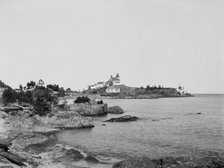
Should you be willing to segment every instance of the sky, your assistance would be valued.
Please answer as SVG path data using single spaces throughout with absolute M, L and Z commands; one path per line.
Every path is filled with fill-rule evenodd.
M 60 85 L 66 88 L 70 87 L 75 90 L 81 90 L 94 83 L 108 80 L 110 76 L 119 73 L 123 84 L 131 86 L 162 85 L 166 87 L 173 87 L 184 86 L 189 93 L 224 93 L 224 0 L 218 0 L 0 0 L 0 80 L 17 89 L 20 84 L 24 85 L 31 80 L 37 81 L 41 78 L 47 83 Z

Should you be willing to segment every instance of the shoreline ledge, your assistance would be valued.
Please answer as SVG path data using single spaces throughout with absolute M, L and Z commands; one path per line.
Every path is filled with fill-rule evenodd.
M 55 134 L 66 129 L 90 129 L 94 127 L 93 120 L 91 117 L 86 117 L 86 115 L 93 117 L 104 112 L 107 114 L 107 105 L 94 105 L 96 106 L 79 104 L 80 105 L 67 105 L 70 107 L 63 110 L 64 109 L 57 109 L 44 117 L 41 117 L 37 115 L 32 115 L 32 110 L 14 110 L 5 112 L 0 110 L 1 127 L 0 146 L 0 167 L 15 168 L 21 167 L 34 168 L 68 168 L 72 166 L 75 167 L 73 163 L 81 161 L 90 162 L 96 164 L 102 164 L 97 158 L 98 157 L 91 154 L 85 153 L 71 146 L 60 143 L 56 139 Z M 224 168 L 224 154 L 222 157 L 215 153 L 214 153 L 205 157 L 166 157 L 158 159 L 152 159 L 144 157 L 137 158 L 131 158 L 121 161 L 116 161 L 112 167 L 115 168 L 179 168 Z M 134 116 L 130 116 L 137 120 L 138 118 Z M 115 109 L 115 115 L 117 112 Z

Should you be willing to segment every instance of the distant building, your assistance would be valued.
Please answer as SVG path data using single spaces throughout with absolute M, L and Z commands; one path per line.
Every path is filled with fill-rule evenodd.
M 97 84 L 91 85 L 88 87 L 91 89 L 96 89 L 101 88 L 105 86 L 105 83 L 103 82 L 98 82 Z
M 114 78 L 111 74 L 111 76 L 109 80 L 110 85 L 109 86 L 106 90 L 107 93 L 121 93 L 123 89 L 125 86 L 121 84 L 120 77 L 118 73 Z
M 121 89 L 119 85 L 113 85 L 109 87 L 106 89 L 107 94 L 108 93 L 120 93 L 121 91 Z
M 181 95 L 183 95 L 187 93 L 184 89 L 184 87 L 178 86 L 180 87 L 176 88 L 176 91 Z
M 120 85 L 113 85 L 107 88 L 106 91 L 108 93 L 127 93 L 131 91 L 131 88 L 122 84 Z

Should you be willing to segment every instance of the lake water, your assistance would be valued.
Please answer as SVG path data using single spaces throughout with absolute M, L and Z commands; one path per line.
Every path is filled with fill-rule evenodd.
M 135 115 L 141 119 L 135 122 L 120 123 L 103 123 L 103 121 L 112 117 L 118 117 L 122 115 L 113 115 L 109 114 L 104 117 L 98 117 L 94 118 L 95 127 L 91 129 L 71 130 L 65 131 L 57 135 L 59 141 L 72 145 L 87 152 L 92 153 L 95 155 L 122 159 L 131 156 L 145 156 L 155 158 L 166 156 L 195 155 L 203 155 L 213 152 L 224 153 L 224 95 L 196 95 L 195 97 L 181 98 L 145 99 L 147 100 L 133 99 L 107 99 L 103 101 L 111 105 L 119 105 L 125 110 L 125 114 Z M 101 125 L 106 124 L 106 126 Z

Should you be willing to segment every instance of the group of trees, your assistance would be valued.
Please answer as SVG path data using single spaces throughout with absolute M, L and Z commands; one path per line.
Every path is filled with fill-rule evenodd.
M 156 86 L 156 85 L 153 86 L 147 85 L 146 88 L 145 88 L 142 86 L 141 85 L 140 89 L 144 89 L 147 91 L 152 90 L 159 89 L 163 89 L 164 87 L 160 85 Z
M 0 82 L 0 86 L 3 87 L 3 86 L 7 86 L 7 89 L 4 91 L 2 97 L 4 105 L 5 104 L 17 102 L 20 104 L 24 103 L 28 103 L 34 107 L 34 114 L 37 114 L 41 116 L 45 115 L 51 111 L 53 106 L 56 105 L 58 100 L 56 95 L 54 95 L 52 87 L 53 86 L 54 90 L 58 88 L 59 95 L 63 96 L 64 94 L 65 96 L 65 92 L 63 88 L 59 88 L 59 86 L 57 85 L 50 85 L 50 87 L 39 86 L 38 87 L 34 81 L 29 81 L 26 86 L 24 88 L 21 84 L 20 87 L 20 91 L 16 91 L 10 87 L 6 85 L 2 82 Z M 31 90 L 26 90 L 31 88 L 35 88 Z
M 0 87 L 7 88 L 5 87 L 10 87 L 4 83 L 4 82 L 0 80 Z
M 90 102 L 90 98 L 89 98 L 86 96 L 80 96 L 82 97 L 77 97 L 77 99 L 73 102 L 76 103 L 89 103 Z
M 33 95 L 33 101 L 34 109 L 34 113 L 40 115 L 40 116 L 44 116 L 50 112 L 51 112 L 53 106 L 57 105 L 58 102 L 57 98 L 52 92 L 49 88 L 42 87 L 34 90 Z
M 53 84 L 49 84 L 48 83 L 47 88 L 54 90 L 52 91 L 58 92 L 58 96 L 62 97 L 65 96 L 65 91 L 63 87 L 59 87 L 59 85 Z

